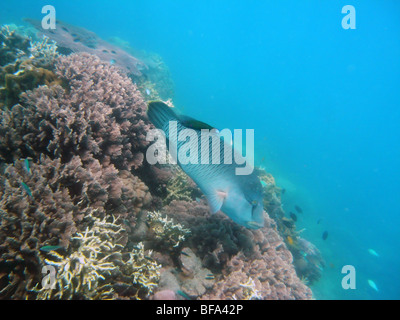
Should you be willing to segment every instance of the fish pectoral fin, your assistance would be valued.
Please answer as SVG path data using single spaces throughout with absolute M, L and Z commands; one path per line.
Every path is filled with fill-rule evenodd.
M 223 191 L 216 191 L 215 193 L 209 194 L 206 195 L 209 205 L 211 209 L 211 213 L 214 214 L 220 210 L 227 195 L 227 193 Z

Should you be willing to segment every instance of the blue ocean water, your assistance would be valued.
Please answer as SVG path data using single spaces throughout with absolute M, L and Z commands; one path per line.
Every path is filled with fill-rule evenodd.
M 398 199 L 400 187 L 400 127 L 400 3 L 396 1 L 289 1 L 233 0 L 173 1 L 157 0 L 135 1 L 22 1 L 1 3 L 0 23 L 19 23 L 23 17 L 41 18 L 42 5 L 53 4 L 57 11 L 57 18 L 93 31 L 105 39 L 116 36 L 128 41 L 136 48 L 156 52 L 161 55 L 170 69 L 175 85 L 174 104 L 185 113 L 220 128 L 255 129 L 256 162 L 274 175 L 278 185 L 286 190 L 283 201 L 285 210 L 290 211 L 298 204 L 304 211 L 298 215 L 298 229 L 305 228 L 302 236 L 318 246 L 326 262 L 321 280 L 311 287 L 316 299 L 400 299 L 400 266 L 399 247 L 400 205 Z M 356 30 L 342 29 L 342 6 L 352 4 L 356 10 Z M 343 289 L 341 283 L 344 276 L 341 272 L 343 265 L 354 265 L 356 272 L 356 289 Z M 375 281 L 378 292 L 368 285 L 368 280 Z M 368 249 L 374 249 L 380 257 L 369 254 Z M 322 240 L 323 231 L 328 231 L 328 239 Z

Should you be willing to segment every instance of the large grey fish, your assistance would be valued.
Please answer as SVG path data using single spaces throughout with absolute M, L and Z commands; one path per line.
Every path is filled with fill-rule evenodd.
M 207 198 L 212 212 L 215 213 L 220 210 L 237 223 L 251 229 L 257 229 L 264 226 L 263 205 L 263 189 L 259 178 L 253 171 L 248 175 L 236 175 L 236 169 L 241 166 L 232 160 L 230 164 L 225 164 L 224 157 L 226 148 L 233 148 L 231 144 L 226 142 L 219 136 L 220 145 L 212 144 L 212 139 L 208 140 L 209 144 L 210 156 L 219 151 L 220 159 L 220 164 L 213 163 L 210 157 L 209 164 L 205 164 L 201 156 L 201 129 L 212 129 L 212 127 L 204 123 L 185 116 L 178 116 L 169 106 L 162 102 L 158 101 L 153 101 L 148 104 L 147 114 L 149 119 L 155 126 L 155 127 L 164 131 L 167 141 L 167 146 L 175 149 L 178 156 L 181 151 L 185 152 L 187 148 L 191 150 L 187 145 L 193 143 L 198 147 L 197 158 L 197 163 L 183 163 L 179 157 L 174 157 L 177 162 L 185 173 L 190 176 Z M 192 139 L 181 141 L 170 137 L 177 137 L 184 129 L 193 129 L 197 134 L 197 142 Z M 170 132 L 170 121 L 175 122 L 176 126 L 171 126 L 175 132 Z M 234 149 L 231 155 L 238 155 Z

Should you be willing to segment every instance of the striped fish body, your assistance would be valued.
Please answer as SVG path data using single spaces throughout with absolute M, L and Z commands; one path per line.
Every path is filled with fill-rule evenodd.
M 195 182 L 207 198 L 213 214 L 220 210 L 226 214 L 234 221 L 249 228 L 255 229 L 263 226 L 262 187 L 261 182 L 254 172 L 249 175 L 236 175 L 236 169 L 241 166 L 233 161 L 239 159 L 245 160 L 240 155 L 236 154 L 231 144 L 222 139 L 217 131 L 208 125 L 190 118 L 176 115 L 174 111 L 162 102 L 149 102 L 148 117 L 153 124 L 164 132 L 167 140 L 167 146 L 173 159 L 175 159 L 184 172 Z M 202 150 L 202 132 L 201 128 L 206 129 L 210 136 L 203 144 L 204 146 L 208 145 L 208 150 Z M 185 141 L 180 141 L 177 137 L 186 137 Z

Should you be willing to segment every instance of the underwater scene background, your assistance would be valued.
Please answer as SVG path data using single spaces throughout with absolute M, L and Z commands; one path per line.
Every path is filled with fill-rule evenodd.
M 1 108 L 0 131 L 0 297 L 4 299 L 70 299 L 135 298 L 148 299 L 400 299 L 399 224 L 400 156 L 400 2 L 394 1 L 229 1 L 24 1 L 4 1 L 0 6 L 0 104 Z M 264 228 L 250 231 L 221 214 L 210 217 L 206 200 L 193 182 L 177 166 L 149 166 L 143 158 L 148 144 L 144 138 L 152 126 L 146 118 L 146 102 L 155 99 L 167 101 L 180 112 L 218 128 L 255 129 L 255 166 L 264 188 L 264 208 L 268 214 Z M 49 4 L 55 7 L 60 29 L 45 41 L 35 28 L 43 17 L 42 7 Z M 46 290 L 41 284 L 43 265 L 58 267 L 56 289 Z M 357 288 L 344 290 L 342 266 L 355 266 Z M 344 5 L 352 5 L 356 10 L 356 29 L 343 29 Z

